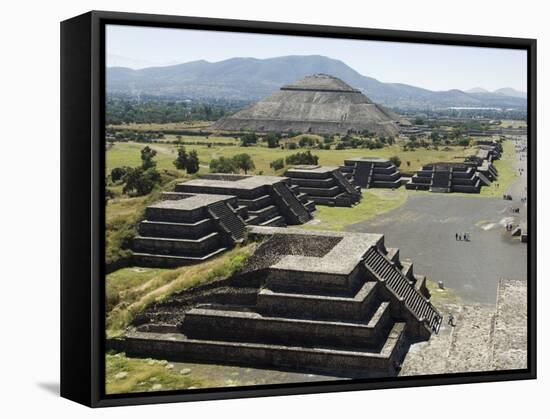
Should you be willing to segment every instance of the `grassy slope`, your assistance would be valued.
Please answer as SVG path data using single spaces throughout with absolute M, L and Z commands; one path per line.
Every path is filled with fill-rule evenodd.
M 160 301 L 175 293 L 203 283 L 225 278 L 229 276 L 243 264 L 253 251 L 254 243 L 242 247 L 238 247 L 204 263 L 173 269 L 124 268 L 107 275 L 106 282 L 107 304 L 107 336 L 112 337 L 121 335 L 137 313 L 153 302 Z

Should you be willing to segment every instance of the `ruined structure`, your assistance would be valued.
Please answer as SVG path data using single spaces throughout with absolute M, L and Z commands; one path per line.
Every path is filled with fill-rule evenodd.
M 500 159 L 503 151 L 502 143 L 500 141 L 494 140 L 477 140 L 477 144 L 480 149 L 483 149 L 488 151 L 490 155 L 490 161 Z
M 443 162 L 441 163 L 431 163 L 424 166 L 414 174 L 408 183 L 406 183 L 406 188 L 416 190 L 428 190 L 432 192 L 440 192 L 445 193 L 452 192 L 479 193 L 481 189 L 482 184 L 491 184 L 486 178 L 474 168 L 464 163 L 449 163 Z
M 322 166 L 314 165 L 299 165 L 287 170 L 285 176 L 289 178 L 291 184 L 299 187 L 300 192 L 307 194 L 309 199 L 318 205 L 343 206 L 350 207 L 360 201 L 361 197 L 361 189 L 354 184 L 339 171 L 337 167 Z
M 373 157 L 359 157 L 345 160 L 344 165 L 340 167 L 341 172 L 343 173 L 351 180 L 362 188 L 397 188 L 401 186 L 401 174 L 396 166 L 388 159 Z
M 137 265 L 145 266 L 172 267 L 200 262 L 219 254 L 243 239 L 245 232 L 245 213 L 234 196 L 172 193 L 165 193 L 162 200 L 146 208 L 145 219 L 139 225 L 139 234 L 133 239 L 134 261 Z
M 239 206 L 246 207 L 245 220 L 246 224 L 265 226 L 278 226 L 302 224 L 312 219 L 311 213 L 315 210 L 315 203 L 308 199 L 307 195 L 301 192 L 297 186 L 292 186 L 289 179 L 285 177 L 223 174 L 208 174 L 200 178 L 176 185 L 175 192 L 213 194 L 222 194 L 236 196 Z
M 305 223 L 312 218 L 311 214 L 315 209 L 315 204 L 295 186 L 290 185 L 288 178 L 280 177 L 231 175 L 225 174 L 210 174 L 198 179 L 178 184 L 175 191 L 162 194 L 162 200 L 146 208 L 145 219 L 139 226 L 139 234 L 133 239 L 134 263 L 143 266 L 173 267 L 204 261 L 223 252 L 243 239 L 246 225 L 273 226 L 285 226 Z
M 240 130 L 262 132 L 281 132 L 296 131 L 304 133 L 331 134 L 345 134 L 349 132 L 360 132 L 366 130 L 378 135 L 395 136 L 399 133 L 398 124 L 400 116 L 389 110 L 373 102 L 362 93 L 335 77 L 323 74 L 316 74 L 284 86 L 278 91 L 251 106 L 215 123 L 214 129 L 236 131 Z
M 500 142 L 493 140 L 477 140 L 478 149 L 477 152 L 474 156 L 468 156 L 465 160 L 465 164 L 474 167 L 480 175 L 480 178 L 484 186 L 489 186 L 491 182 L 495 181 L 498 176 L 498 171 L 492 162 L 501 158 L 502 150 L 502 145 Z
M 438 332 L 443 317 L 430 303 L 424 276 L 414 275 L 412 263 L 400 262 L 398 249 L 385 248 L 383 235 L 339 232 L 311 232 L 298 229 L 249 226 L 249 238 L 263 241 L 241 271 L 227 279 L 204 285 L 179 293 L 162 302 L 153 304 L 137 316 L 133 329 L 124 338 L 108 340 L 108 347 L 136 357 L 149 357 L 186 362 L 209 362 L 316 373 L 341 377 L 375 377 L 396 375 L 411 342 L 429 339 L 431 333 Z

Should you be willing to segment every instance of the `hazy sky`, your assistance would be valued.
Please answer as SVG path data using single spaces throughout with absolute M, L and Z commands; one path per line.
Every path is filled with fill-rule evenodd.
M 107 65 L 140 68 L 175 64 L 198 60 L 215 62 L 235 57 L 269 58 L 287 55 L 322 55 L 341 60 L 363 75 L 373 77 L 384 82 L 398 82 L 435 90 L 459 89 L 464 90 L 477 87 L 493 90 L 508 86 L 523 91 L 527 91 L 527 55 L 526 51 L 516 50 L 398 43 L 273 35 L 266 35 L 175 29 L 108 25 L 106 35 Z

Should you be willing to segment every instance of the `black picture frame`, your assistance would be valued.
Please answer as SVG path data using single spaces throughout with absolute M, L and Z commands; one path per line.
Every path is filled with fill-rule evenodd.
M 536 39 L 528 39 L 328 26 L 127 13 L 92 11 L 61 23 L 61 347 L 61 396 L 88 406 L 95 407 L 298 394 L 424 386 L 532 379 L 536 378 L 536 69 Z M 205 30 L 338 38 L 516 49 L 527 50 L 528 72 L 528 210 L 529 236 L 527 245 L 528 263 L 528 367 L 524 370 L 437 375 L 312 383 L 271 385 L 116 395 L 106 395 L 103 389 L 105 380 L 104 257 L 104 227 L 105 221 L 104 186 L 105 28 L 106 24 L 198 29 Z

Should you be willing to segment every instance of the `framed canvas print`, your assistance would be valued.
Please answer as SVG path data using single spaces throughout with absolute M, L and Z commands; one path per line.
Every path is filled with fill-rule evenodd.
M 61 393 L 65 397 L 90 406 L 103 406 L 510 380 L 535 378 L 536 251 L 535 184 L 536 138 L 536 41 L 525 39 L 103 12 L 91 12 L 61 23 L 62 346 Z

